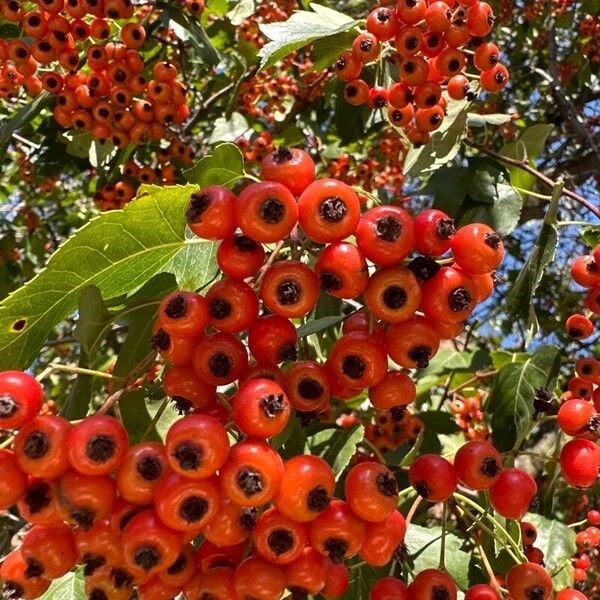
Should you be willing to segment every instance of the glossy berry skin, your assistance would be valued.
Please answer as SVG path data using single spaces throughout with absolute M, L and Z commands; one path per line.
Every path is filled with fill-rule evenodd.
M 495 483 L 502 469 L 502 459 L 500 454 L 488 441 L 471 441 L 464 445 L 457 451 L 454 461 L 454 469 L 460 481 L 468 487 L 474 490 L 479 490 L 488 489 Z
M 274 313 L 287 318 L 297 318 L 308 314 L 314 307 L 317 301 L 319 292 L 318 280 L 311 268 L 298 261 L 286 260 L 274 263 L 265 273 L 260 286 L 260 297 L 267 308 Z
M 245 330 L 257 319 L 259 308 L 258 299 L 253 289 L 247 284 L 243 282 L 224 279 L 212 285 L 205 297 L 209 307 L 210 323 L 215 329 L 227 333 L 237 333 Z
M 596 315 L 600 314 L 600 285 L 596 285 L 596 286 L 590 289 L 586 295 L 585 302 L 585 306 Z
M 512 567 L 508 572 L 506 580 L 506 586 L 511 596 L 514 600 L 528 600 L 533 597 L 543 600 L 547 600 L 552 597 L 553 584 L 549 574 L 544 568 L 537 564 L 531 563 L 523 563 Z
M 359 553 L 360 558 L 372 566 L 379 567 L 383 566 L 389 563 L 395 552 L 403 541 L 406 533 L 406 523 L 404 518 L 398 510 L 394 510 L 386 520 L 376 523 L 367 523 L 367 528 L 365 541 Z
M 381 47 L 379 40 L 373 33 L 364 33 L 357 36 L 353 42 L 352 47 L 352 51 L 355 57 L 365 64 L 375 61 L 379 55 Z
M 389 356 L 400 366 L 411 369 L 427 367 L 431 359 L 437 353 L 440 342 L 440 338 L 432 322 L 424 317 L 417 315 L 408 320 L 394 324 L 387 329 L 386 336 L 386 346 Z
M 402 406 L 407 406 L 412 403 L 416 396 L 416 387 L 413 381 L 408 374 L 402 371 L 395 370 L 388 371 L 384 379 L 378 384 L 369 389 L 369 400 L 374 407 L 379 410 L 387 410 L 391 408 Z
M 315 361 L 304 360 L 296 362 L 285 372 L 285 388 L 291 404 L 295 409 L 303 411 L 317 411 L 325 408 L 328 404 L 330 399 L 331 383 L 332 379 L 330 371 Z
M 192 194 L 186 214 L 188 226 L 198 236 L 205 239 L 224 239 L 230 237 L 234 233 L 236 226 L 235 208 L 236 196 L 227 188 L 220 186 L 210 186 Z
M 28 577 L 26 573 L 28 565 L 24 559 L 20 549 L 11 551 L 5 558 L 0 566 L 0 579 L 3 583 L 3 588 L 5 593 L 10 596 L 14 592 L 14 597 L 20 598 L 24 600 L 33 600 L 43 595 L 49 587 L 51 582 L 39 576 Z
M 62 417 L 51 415 L 46 415 L 33 418 L 21 428 L 15 437 L 13 448 L 18 465 L 21 470 L 29 475 L 51 479 L 60 478 L 70 467 L 67 450 L 68 446 L 67 439 L 72 428 L 70 423 Z
M 144 505 L 151 504 L 155 489 L 160 479 L 167 470 L 168 466 L 164 445 L 154 442 L 143 442 L 130 447 L 125 454 L 122 464 L 117 473 L 116 482 L 119 493 L 124 499 L 133 504 Z
M 36 416 L 42 405 L 44 394 L 43 389 L 33 376 L 21 371 L 5 371 L 0 373 L 0 429 L 17 429 Z
M 329 360 L 331 370 L 337 374 L 342 382 L 349 387 L 359 389 L 376 385 L 383 380 L 387 371 L 387 356 L 385 348 L 375 337 L 365 332 L 358 331 L 344 335 L 336 341 L 331 349 Z
M 69 462 L 74 469 L 85 475 L 105 475 L 117 469 L 122 463 L 128 444 L 128 436 L 126 431 L 119 421 L 113 417 L 97 414 L 86 418 L 71 429 L 67 438 L 67 451 Z
M 593 433 L 591 419 L 596 413 L 594 405 L 589 401 L 578 398 L 572 398 L 561 405 L 558 412 L 558 424 L 564 433 L 571 436 L 576 436 L 589 435 Z
M 88 597 L 110 598 L 112 600 L 128 600 L 133 592 L 133 585 L 126 579 L 132 575 L 124 569 L 119 568 L 117 572 L 119 577 L 115 577 L 114 568 L 105 564 L 94 571 L 92 574 L 85 578 L 85 592 Z
M 452 464 L 442 457 L 434 454 L 426 454 L 419 457 L 414 461 L 409 470 L 409 480 L 411 484 L 424 499 L 431 502 L 441 502 L 446 500 L 455 492 L 458 482 L 457 477 Z
M 177 291 L 166 296 L 160 303 L 158 314 L 158 318 L 160 325 L 169 335 L 177 337 L 196 337 L 203 334 L 206 327 L 209 321 L 209 306 L 207 301 L 202 295 L 191 292 Z
M 354 56 L 352 52 L 348 50 L 342 53 L 338 58 L 334 64 L 334 70 L 338 78 L 343 81 L 347 82 L 355 80 L 359 78 L 362 70 L 362 62 L 358 58 Z
M 333 296 L 340 298 L 357 298 L 365 289 L 369 281 L 369 276 L 366 261 L 361 251 L 355 245 L 345 242 L 336 242 L 327 246 L 320 252 L 315 265 L 315 273 L 319 281 L 321 289 Z
M 298 200 L 299 214 L 299 222 L 307 237 L 319 243 L 326 243 L 340 241 L 354 233 L 360 217 L 360 201 L 357 194 L 347 185 L 338 180 L 325 178 L 317 180 L 307 187 Z
M 190 479 L 178 473 L 172 472 L 164 476 L 157 485 L 154 498 L 154 508 L 159 519 L 168 527 L 173 530 L 185 532 L 197 533 L 216 515 L 221 503 L 221 494 L 217 477 L 211 477 L 200 480 L 196 479 Z
M 388 40 L 394 37 L 396 33 L 398 25 L 394 11 L 388 7 L 379 7 L 370 12 L 367 18 L 367 30 L 379 40 L 382 41 Z
M 427 317 L 435 321 L 457 323 L 465 320 L 471 313 L 476 305 L 477 289 L 473 281 L 466 272 L 449 267 L 442 267 L 432 278 L 424 282 L 421 288 L 422 296 L 421 309 Z
M 244 554 L 244 545 L 240 544 L 232 546 L 217 546 L 206 540 L 204 540 L 198 548 L 196 555 L 196 561 L 198 569 L 203 573 L 208 572 L 215 567 L 221 565 L 236 565 L 241 561 Z
M 135 575 L 149 577 L 166 569 L 175 562 L 183 544 L 183 538 L 182 534 L 171 529 L 164 525 L 153 510 L 146 510 L 137 514 L 128 522 L 123 531 L 122 541 L 125 566 Z
M 205 573 L 198 572 L 183 586 L 183 590 L 185 598 L 201 598 L 205 595 L 216 600 L 226 600 L 231 598 L 235 598 L 235 591 L 233 585 L 233 579 L 234 573 L 233 569 L 226 566 L 217 566 Z
M 389 266 L 398 264 L 412 251 L 415 241 L 415 234 L 413 222 L 408 212 L 398 206 L 378 206 L 368 210 L 361 218 L 356 229 L 356 243 L 366 258 L 382 266 Z
M 258 507 L 272 500 L 279 490 L 283 475 L 283 462 L 279 454 L 269 445 L 263 441 L 249 439 L 237 443 L 232 447 L 227 461 L 219 472 L 223 495 L 240 506 Z
M 451 241 L 451 248 L 456 263 L 469 273 L 480 274 L 490 272 L 498 268 L 504 255 L 504 246 L 500 237 L 495 231 L 485 224 L 473 223 L 460 228 L 453 237 Z
M 200 338 L 193 351 L 192 363 L 199 378 L 214 386 L 225 385 L 238 379 L 247 367 L 248 357 L 246 348 L 242 342 L 232 334 L 221 332 Z
M 566 588 L 559 591 L 556 596 L 554 600 L 588 600 L 588 597 L 581 592 L 572 588 Z
M 236 595 L 234 600 L 243 600 L 249 597 L 258 600 L 279 600 L 283 593 L 286 585 L 286 578 L 283 569 L 261 557 L 255 556 L 251 556 L 243 561 L 236 569 L 233 582 L 234 588 Z
M 421 290 L 414 274 L 406 267 L 400 265 L 392 267 L 385 267 L 378 270 L 369 278 L 364 295 L 366 307 L 376 318 L 386 322 L 393 323 L 404 321 L 413 316 L 421 303 Z
M 391 471 L 382 464 L 374 462 L 365 462 L 354 466 L 348 473 L 345 483 L 345 497 L 348 504 L 355 514 L 363 520 L 369 522 L 381 522 L 388 518 L 395 509 L 398 501 L 398 490 L 396 481 Z
M 473 57 L 473 65 L 480 71 L 486 71 L 491 69 L 499 62 L 500 52 L 496 45 L 490 42 L 484 43 L 478 46 L 475 51 Z
M 399 579 L 392 577 L 383 577 L 376 582 L 371 589 L 369 596 L 369 600 L 410 600 L 409 588 Z
M 493 508 L 501 515 L 508 519 L 513 519 L 520 520 L 526 513 L 532 500 L 537 492 L 537 486 L 534 479 L 527 473 L 517 468 L 507 468 L 502 471 L 494 484 L 490 489 L 490 501 Z
M 296 148 L 288 148 L 282 147 L 267 155 L 261 162 L 261 178 L 264 180 L 274 181 L 283 184 L 291 191 L 294 196 L 298 196 L 313 182 L 315 174 L 315 166 L 314 162 L 308 153 L 303 150 Z
M 297 559 L 308 542 L 308 529 L 306 525 L 295 521 L 284 515 L 277 508 L 269 508 L 258 517 L 253 533 L 253 539 L 256 551 L 259 555 L 273 563 L 281 565 L 288 565 Z
M 263 264 L 265 253 L 262 245 L 243 234 L 234 234 L 233 236 L 225 239 L 221 242 L 217 251 L 217 262 L 221 270 L 225 274 L 233 280 L 240 281 L 255 275 Z
M 14 505 L 23 495 L 27 488 L 27 476 L 19 468 L 14 454 L 11 450 L 5 449 L 0 449 L 0 509 L 4 510 Z
M 244 234 L 257 242 L 264 243 L 272 243 L 284 239 L 292 230 L 298 219 L 298 204 L 289 189 L 281 183 L 270 181 L 264 181 L 251 184 L 244 188 L 238 197 L 235 204 L 235 212 L 238 225 Z
M 326 598 L 335 598 L 344 594 L 348 588 L 349 584 L 349 572 L 347 567 L 343 563 L 338 565 L 334 564 L 329 561 L 325 585 L 322 591 L 322 595 Z
M 27 488 L 22 496 L 17 502 L 17 508 L 22 518 L 31 524 L 37 524 L 52 525 L 62 523 L 63 519 L 60 513 L 58 499 L 58 483 L 34 478 L 30 478 Z
M 350 105 L 357 106 L 364 105 L 367 101 L 370 88 L 368 84 L 361 79 L 354 79 L 356 80 L 349 81 L 344 88 L 344 98 Z
M 594 485 L 598 478 L 598 472 L 600 465 L 600 448 L 592 441 L 585 439 L 573 439 L 565 444 L 561 450 L 560 459 L 561 470 L 564 478 L 567 483 L 574 487 L 585 489 Z
M 276 383 L 268 379 L 258 378 L 244 384 L 235 395 L 232 401 L 233 419 L 238 429 L 248 436 L 266 439 L 279 434 L 284 429 L 289 418 L 291 409 L 289 401 L 283 389 Z
M 76 471 L 72 470 L 64 474 L 58 482 L 56 494 L 60 516 L 72 526 L 78 525 L 85 529 L 90 527 L 97 521 L 105 518 L 109 515 L 116 496 L 116 487 L 112 479 L 107 475 L 94 476 L 84 475 Z
M 487 91 L 496 93 L 502 90 L 508 82 L 510 78 L 509 72 L 505 66 L 499 63 L 489 70 L 482 72 L 480 76 L 480 83 L 482 88 Z
M 339 564 L 346 558 L 350 558 L 358 553 L 366 538 L 366 524 L 356 516 L 346 502 L 339 500 L 333 500 L 325 510 L 315 519 L 310 523 L 310 542 L 314 549 L 326 556 L 335 564 Z
M 216 400 L 216 391 L 215 386 L 209 384 L 198 377 L 192 366 L 171 366 L 163 376 L 163 385 L 167 394 L 178 403 L 184 402 L 195 408 L 205 409 L 214 404 Z
M 292 322 L 288 319 L 278 315 L 267 315 L 257 319 L 250 327 L 248 333 L 248 345 L 251 353 L 258 363 L 265 366 L 274 366 L 286 360 L 295 360 L 297 354 L 296 347 L 298 337 L 296 329 Z
M 492 28 L 494 20 L 494 17 L 492 9 L 486 2 L 478 2 L 470 6 L 469 12 L 467 18 L 467 26 L 470 34 L 474 37 L 483 37 L 489 34 Z
M 283 474 L 280 487 L 274 499 L 275 506 L 285 515 L 299 522 L 308 522 L 316 519 L 319 514 L 325 510 L 334 496 L 335 482 L 335 476 L 330 466 L 322 458 L 312 455 L 300 455 L 287 460 L 284 464 Z
M 600 268 L 594 258 L 594 257 L 587 255 L 576 257 L 571 266 L 571 276 L 576 283 L 583 287 L 590 288 L 600 284 Z
M 476 584 L 468 589 L 465 595 L 465 600 L 499 600 L 499 596 L 492 586 L 485 584 Z
M 213 417 L 207 415 L 194 414 L 185 417 L 175 422 L 168 431 L 165 442 L 165 449 L 169 465 L 176 472 L 193 479 L 202 479 L 214 475 L 222 466 L 227 459 L 229 452 L 229 440 L 226 431 L 219 421 Z
M 306 546 L 295 561 L 289 564 L 284 567 L 288 589 L 297 590 L 312 595 L 318 594 L 325 586 L 330 565 L 330 561 L 309 546 Z
M 418 214 L 414 219 L 415 241 L 415 249 L 422 255 L 436 257 L 441 256 L 449 250 L 452 237 L 456 231 L 454 227 L 454 221 L 445 213 L 436 209 L 426 209 Z
M 256 510 L 239 506 L 227 498 L 222 498 L 222 503 L 214 517 L 205 525 L 202 532 L 205 538 L 214 544 L 221 546 L 232 546 L 243 543 L 249 536 L 256 521 Z
M 195 347 L 202 338 L 200 337 L 185 337 L 171 336 L 160 326 L 160 322 L 157 321 L 153 327 L 152 348 L 159 352 L 162 357 L 167 363 L 180 366 L 190 365 L 193 351 Z
M 24 537 L 21 547 L 22 555 L 28 565 L 29 569 L 49 580 L 56 579 L 63 576 L 75 566 L 77 558 L 74 536 L 70 528 L 64 525 L 60 526 L 53 526 L 35 525 Z
M 457 596 L 457 588 L 452 578 L 444 572 L 437 569 L 425 569 L 416 575 L 416 576 L 409 586 L 410 600 L 428 600 L 439 597 L 449 600 L 456 600 Z

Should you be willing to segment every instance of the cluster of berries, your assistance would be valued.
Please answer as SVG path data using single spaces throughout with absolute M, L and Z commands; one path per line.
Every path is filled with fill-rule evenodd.
M 257 134 L 253 132 L 250 137 L 241 136 L 236 139 L 235 143 L 242 152 L 244 157 L 244 161 L 252 167 L 259 163 L 270 153 L 275 149 L 270 131 L 263 131 Z
M 113 184 L 109 184 L 96 191 L 94 195 L 94 203 L 102 211 L 120 209 L 134 198 L 138 188 L 142 184 L 172 185 L 176 183 L 182 167 L 191 165 L 195 154 L 193 148 L 188 144 L 174 137 L 168 146 L 149 151 L 145 148 L 144 154 L 131 159 L 122 166 L 122 174 L 123 178 Z
M 167 62 L 154 63 L 154 78 L 148 81 L 143 73 L 147 66 L 139 50 L 146 40 L 146 30 L 138 21 L 142 14 L 135 15 L 135 6 L 128 0 L 76 0 L 66 3 L 62 0 L 38 0 L 34 9 L 26 11 L 20 0 L 9 0 L 2 3 L 2 13 L 8 20 L 20 24 L 26 37 L 0 41 L 0 98 L 11 99 L 21 86 L 33 97 L 45 90 L 55 96 L 54 118 L 61 127 L 90 131 L 97 140 L 110 140 L 119 147 L 163 139 L 168 124 L 184 122 L 189 113 L 186 88 L 177 78 L 177 67 Z M 113 34 L 112 20 L 129 20 L 119 29 L 120 43 L 109 41 Z
M 599 582 L 592 572 L 598 570 L 598 548 L 600 545 L 600 511 L 593 509 L 587 511 L 586 518 L 583 522 L 584 528 L 578 531 L 576 538 L 577 552 L 573 558 L 573 581 L 580 586 L 586 585 L 588 582 L 597 587 L 591 593 L 597 592 Z
M 567 333 L 575 339 L 585 339 L 592 335 L 594 331 L 594 325 L 591 319 L 592 315 L 600 315 L 600 244 L 594 248 L 592 253 L 576 257 L 571 267 L 571 275 L 574 282 L 588 290 L 584 302 L 585 308 L 590 312 L 586 315 L 579 313 L 574 314 L 569 317 L 566 322 Z
M 365 438 L 382 454 L 400 447 L 401 445 L 414 442 L 424 428 L 424 423 L 407 408 L 403 407 L 395 407 L 388 410 L 377 411 L 372 418 L 372 422 L 362 423 L 365 427 Z M 341 418 L 343 423 L 348 423 L 354 421 L 349 415 L 345 415 Z
M 310 71 L 314 64 L 306 54 L 293 53 L 283 59 L 271 68 L 254 73 L 251 77 L 241 83 L 238 95 L 238 110 L 244 114 L 261 119 L 267 124 L 271 124 L 284 118 L 288 109 L 293 105 L 302 107 L 322 96 L 325 85 L 332 75 L 326 71 Z
M 328 167 L 329 176 L 338 179 L 351 186 L 358 186 L 367 191 L 371 191 L 381 189 L 386 190 L 389 194 L 397 197 L 402 195 L 402 189 L 404 180 L 403 171 L 404 160 L 408 149 L 403 139 L 397 131 L 391 129 L 382 131 L 376 144 L 367 146 L 367 158 L 361 160 L 355 156 L 343 154 L 336 159 L 329 162 Z
M 596 63 L 600 62 L 600 17 L 589 14 L 588 13 L 580 22 L 578 26 L 579 34 L 579 38 L 582 44 L 581 53 L 588 58 L 591 62 Z
M 483 424 L 484 418 L 484 413 L 482 403 L 487 393 L 482 391 L 477 391 L 476 395 L 465 397 L 456 392 L 452 398 L 449 405 L 450 411 L 454 414 L 456 424 L 460 427 L 467 439 L 474 440 L 483 440 L 489 438 L 489 431 L 486 425 Z
M 504 250 L 500 236 L 484 224 L 467 225 L 456 231 L 450 218 L 439 210 L 425 210 L 413 219 L 405 209 L 390 205 L 377 205 L 361 213 L 361 200 L 353 189 L 336 179 L 314 179 L 315 165 L 306 151 L 283 148 L 268 155 L 261 164 L 262 181 L 245 186 L 238 196 L 224 187 L 212 186 L 192 194 L 186 215 L 190 229 L 201 238 L 221 240 L 217 253 L 218 265 L 226 278 L 212 285 L 205 296 L 190 292 L 175 292 L 162 301 L 152 343 L 167 362 L 179 366 L 191 366 L 204 385 L 219 386 L 232 384 L 248 373 L 248 349 L 256 362 L 253 372 L 267 369 L 286 380 L 284 386 L 293 406 L 299 411 L 318 412 L 328 407 L 331 398 L 350 399 L 369 387 L 372 405 L 382 410 L 410 403 L 414 397 L 414 384 L 404 371 L 388 370 L 388 356 L 403 369 L 425 368 L 438 349 L 442 339 L 452 339 L 461 333 L 464 319 L 494 290 L 492 272 L 500 265 Z M 307 356 L 296 362 L 298 333 L 292 320 L 305 317 L 315 308 L 321 291 L 337 298 L 362 302 L 368 313 L 345 324 L 345 333 L 333 344 L 323 365 Z M 284 377 L 277 365 L 290 360 Z M 276 244 L 268 256 L 262 244 Z M 261 307 L 270 314 L 258 316 Z M 344 240 L 354 235 L 355 243 Z
M 237 34 L 240 39 L 253 45 L 257 48 L 261 48 L 267 41 L 260 30 L 260 24 L 279 22 L 287 20 L 294 10 L 298 9 L 298 4 L 296 0 L 260 0 L 255 11 L 240 24 L 237 29 Z
M 474 99 L 476 91 L 472 87 L 465 71 L 468 56 L 473 52 L 464 48 L 468 45 L 476 47 L 472 57 L 475 68 L 480 72 L 479 85 L 484 91 L 499 92 L 509 80 L 509 72 L 499 60 L 501 51 L 492 42 L 482 43 L 481 39 L 491 32 L 494 20 L 492 8 L 487 3 L 476 0 L 461 0 L 460 5 L 453 0 L 399 0 L 396 7 L 380 6 L 371 11 L 366 20 L 367 32 L 360 34 L 354 41 L 351 49 L 341 54 L 334 65 L 334 69 L 339 78 L 347 83 L 344 90 L 345 100 L 354 105 L 368 104 L 372 109 L 386 109 L 391 123 L 406 130 L 409 139 L 414 143 L 427 143 L 430 132 L 439 128 L 444 118 L 447 100 L 441 93 L 445 90 L 453 100 Z M 381 72 L 385 61 L 392 62 L 397 70 L 397 82 L 389 86 L 380 84 L 379 79 L 372 88 L 361 76 L 364 66 L 376 62 Z

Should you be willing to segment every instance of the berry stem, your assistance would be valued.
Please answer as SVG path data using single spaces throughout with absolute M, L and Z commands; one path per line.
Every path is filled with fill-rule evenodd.
M 154 428 L 156 424 L 166 409 L 170 401 L 170 397 L 165 397 L 162 402 L 162 403 L 157 412 L 154 416 L 152 420 L 144 432 L 140 440 L 141 442 L 145 441 L 150 434 Z
M 108 373 L 90 369 L 57 363 L 51 363 L 45 371 L 40 376 L 45 374 L 48 369 L 52 371 L 59 371 L 77 374 L 81 374 L 94 376 L 111 380 L 121 382 L 123 378 Z
M 446 500 L 443 504 L 442 515 L 442 534 L 440 546 L 440 551 L 439 570 L 445 570 L 445 559 L 446 543 L 447 527 L 448 507 L 448 503 Z
M 420 495 L 418 495 L 413 502 L 413 503 L 410 508 L 406 518 L 406 523 L 407 529 L 420 504 L 423 499 Z
M 14 436 L 11 435 L 5 440 L 1 443 L 0 444 L 0 449 L 4 449 L 10 447 L 14 440 Z

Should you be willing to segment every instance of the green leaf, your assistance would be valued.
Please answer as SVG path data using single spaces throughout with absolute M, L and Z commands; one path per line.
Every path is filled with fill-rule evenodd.
M 364 436 L 364 426 L 359 425 L 346 429 L 328 428 L 318 432 L 307 438 L 306 450 L 312 454 L 318 455 L 331 465 L 338 479 L 350 461 L 356 450 L 357 445 L 361 442 Z
M 560 183 L 553 192 L 553 199 L 547 211 L 534 247 L 507 296 L 506 301 L 509 311 L 513 314 L 528 319 L 529 327 L 533 328 L 535 321 L 535 312 L 532 302 L 533 295 L 541 279 L 546 266 L 553 261 L 558 241 L 558 235 L 555 225 L 559 199 L 564 185 Z
M 279 452 L 284 460 L 286 460 L 294 456 L 303 454 L 307 438 L 305 430 L 303 429 L 297 416 L 293 413 L 290 417 L 283 431 L 277 436 L 270 440 L 271 445 Z
M 595 248 L 600 242 L 600 225 L 590 225 L 582 228 L 581 231 L 581 235 L 588 247 Z
M 560 366 L 561 351 L 557 346 L 547 345 L 539 348 L 524 362 L 511 363 L 503 367 L 495 378 L 489 398 L 486 405 L 486 412 L 491 415 L 491 421 L 494 443 L 501 452 L 510 450 L 519 436 L 526 430 L 534 413 L 533 402 L 536 389 L 545 388 L 552 390 L 555 386 Z
M 517 140 L 506 145 L 502 148 L 501 153 L 505 156 L 519 160 L 527 159 L 531 164 L 541 154 L 544 148 L 547 138 L 554 128 L 554 125 L 544 124 L 539 124 L 526 128 Z M 534 176 L 516 167 L 509 167 L 512 185 L 530 191 L 534 189 L 536 180 Z
M 298 337 L 302 338 L 321 331 L 330 327 L 340 322 L 346 318 L 344 315 L 338 315 L 334 316 L 327 316 L 308 321 L 299 327 L 297 329 Z
M 407 154 L 404 164 L 404 176 L 420 176 L 424 171 L 437 169 L 452 160 L 460 150 L 460 144 L 466 133 L 466 126 L 469 102 L 465 100 L 461 101 L 449 101 L 447 113 L 439 129 L 432 133 L 429 143 L 418 148 L 411 146 Z
M 7 148 L 12 138 L 13 133 L 15 133 L 22 127 L 34 119 L 44 108 L 48 107 L 52 104 L 53 98 L 49 93 L 43 92 L 36 98 L 28 102 L 15 114 L 8 119 L 4 119 L 0 132 L 0 156 L 4 156 Z
M 489 365 L 489 356 L 487 350 L 479 349 L 472 351 L 459 351 L 448 348 L 441 348 L 430 362 L 428 367 L 419 371 L 419 378 L 434 375 L 439 375 L 449 371 L 473 371 L 482 369 L 484 366 Z
M 245 19 L 254 13 L 255 9 L 255 4 L 254 0 L 240 0 L 235 3 L 235 7 L 226 14 L 232 24 L 236 26 L 240 25 Z
M 520 352 L 513 352 L 501 350 L 494 350 L 490 352 L 492 364 L 495 369 L 500 369 L 506 365 L 512 363 L 521 362 L 525 362 L 530 355 L 528 353 Z
M 96 286 L 92 285 L 83 289 L 79 302 L 79 316 L 76 327 L 74 331 L 74 336 L 82 345 L 88 355 L 92 355 L 97 350 L 97 344 L 102 340 L 101 333 L 105 331 L 112 321 L 112 317 L 105 305 L 101 294 L 99 290 Z
M 320 5 L 312 3 L 311 7 L 316 12 L 300 11 L 294 12 L 286 22 L 261 24 L 259 29 L 271 40 L 260 51 L 261 63 L 260 68 L 265 69 L 270 67 L 292 52 L 314 42 L 319 39 L 335 35 L 353 28 L 357 23 L 351 17 Z
M 366 564 L 364 564 L 357 568 L 351 568 L 349 572 L 349 583 L 348 587 L 343 595 L 335 598 L 338 600 L 369 600 L 370 596 L 370 591 L 376 582 L 389 574 L 389 568 L 376 568 Z
M 512 115 L 497 113 L 489 114 L 467 113 L 467 125 L 471 127 L 483 127 L 487 125 L 499 125 L 512 121 Z
M 181 417 L 173 403 L 165 399 L 151 400 L 147 399 L 144 389 L 124 393 L 119 400 L 119 407 L 124 425 L 128 432 L 130 446 L 143 440 L 150 441 L 164 442 L 166 433 L 171 425 Z
M 576 552 L 576 532 L 560 521 L 546 518 L 538 514 L 528 513 L 524 518 L 535 525 L 538 533 L 535 546 L 540 548 L 544 553 L 544 562 L 553 579 L 555 591 L 572 586 L 573 578 L 572 579 L 573 568 L 571 562 L 573 556 Z
M 183 266 L 175 260 L 179 253 L 193 245 L 194 260 L 184 263 L 191 268 L 202 270 L 215 268 L 208 260 L 213 254 L 213 244 L 197 238 L 185 239 L 185 211 L 190 193 L 195 190 L 195 186 L 179 186 L 167 187 L 143 186 L 136 200 L 126 206 L 124 210 L 106 213 L 92 220 L 62 245 L 50 259 L 46 268 L 24 286 L 12 294 L 0 304 L 0 369 L 23 368 L 30 364 L 47 338 L 48 333 L 63 319 L 73 313 L 83 289 L 94 284 L 105 299 L 129 293 L 140 287 L 155 274 L 164 271 L 173 272 L 177 278 L 189 276 L 180 270 Z
M 202 187 L 210 185 L 222 185 L 230 188 L 244 176 L 244 165 L 243 156 L 236 144 L 224 143 L 215 147 L 212 153 L 199 160 L 194 166 L 187 170 L 184 174 L 188 182 L 197 184 Z
M 92 396 L 93 385 L 94 381 L 92 376 L 79 373 L 76 378 L 73 386 L 72 386 L 66 399 L 62 404 L 60 414 L 65 418 L 69 420 L 77 420 L 82 419 L 88 414 Z M 89 360 L 87 355 L 83 349 L 81 349 L 77 367 L 83 368 L 89 368 Z
M 70 572 L 53 582 L 48 589 L 38 600 L 85 600 L 86 598 L 83 571 L 79 569 L 73 572 Z
M 411 554 L 414 564 L 414 571 L 419 572 L 426 569 L 438 567 L 440 558 L 442 531 L 440 527 L 422 527 L 411 523 L 408 528 L 404 542 Z M 470 558 L 470 554 L 461 549 L 463 544 L 461 538 L 447 532 L 445 543 L 445 567 L 460 588 L 465 589 L 470 585 L 468 575 Z
M 80 131 L 74 130 L 72 131 L 68 131 L 62 134 L 61 138 L 67 141 L 66 148 L 67 153 L 78 158 L 88 158 L 93 139 L 94 139 L 89 131 Z
M 250 126 L 244 116 L 238 112 L 233 112 L 230 117 L 220 117 L 216 119 L 213 130 L 209 139 L 209 143 L 213 144 L 217 142 L 233 142 L 249 130 Z
M 309 72 L 321 71 L 328 68 L 334 63 L 341 53 L 351 47 L 353 41 L 356 37 L 356 33 L 349 31 L 342 31 L 340 33 L 316 40 L 313 44 L 313 51 L 315 58 L 314 63 Z

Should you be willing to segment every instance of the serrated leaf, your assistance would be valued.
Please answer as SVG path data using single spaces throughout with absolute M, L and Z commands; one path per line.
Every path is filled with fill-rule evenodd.
M 188 182 L 197 184 L 202 187 L 210 185 L 222 185 L 230 188 L 244 176 L 244 163 L 242 154 L 236 144 L 226 143 L 215 147 L 212 153 L 202 158 L 191 168 L 184 173 L 185 177 Z
M 344 320 L 345 316 L 343 315 L 339 315 L 335 316 L 327 316 L 308 321 L 299 327 L 297 329 L 298 337 L 302 338 L 321 331 L 330 327 Z
M 438 567 L 440 558 L 442 531 L 440 527 L 425 528 L 411 523 L 408 527 L 404 542 L 408 549 L 414 562 L 414 571 L 419 572 L 426 569 Z M 445 565 L 447 570 L 460 588 L 464 589 L 469 586 L 468 574 L 469 570 L 470 554 L 461 549 L 463 544 L 462 539 L 450 533 L 446 533 Z
M 79 569 L 73 572 L 70 572 L 53 582 L 48 589 L 38 600 L 85 600 L 86 598 L 83 571 Z
M 303 11 L 298 11 L 292 14 L 288 20 L 280 23 L 269 23 L 260 25 L 260 30 L 271 40 L 260 51 L 261 62 L 260 69 L 267 69 L 289 54 L 319 39 L 334 35 L 351 29 L 358 23 L 346 15 L 314 3 L 310 5 L 315 12 Z
M 581 235 L 588 247 L 595 248 L 600 242 L 600 225 L 590 225 L 582 228 L 581 231 Z
M 308 437 L 306 445 L 307 451 L 324 459 L 327 463 L 331 465 L 337 479 L 338 479 L 350 461 L 356 450 L 357 445 L 361 442 L 364 436 L 364 426 L 359 425 L 346 429 L 328 428 L 318 432 L 313 435 Z
M 545 388 L 552 390 L 555 386 L 560 366 L 561 351 L 557 346 L 547 345 L 539 348 L 524 362 L 511 363 L 503 367 L 495 377 L 490 396 L 486 404 L 486 413 L 491 416 L 492 433 L 495 445 L 499 451 L 506 451 L 511 449 L 518 437 L 528 425 L 534 413 L 533 402 L 536 389 Z
M 559 200 L 563 187 L 560 183 L 553 192 L 553 199 L 548 209 L 534 247 L 519 274 L 515 282 L 508 293 L 506 299 L 506 303 L 510 312 L 523 318 L 527 318 L 530 326 L 535 319 L 535 314 L 532 302 L 533 295 L 543 275 L 546 266 L 553 261 L 558 241 L 558 234 L 555 226 Z
M 140 287 L 157 273 L 170 269 L 179 278 L 176 256 L 190 245 L 195 247 L 192 267 L 200 270 L 215 268 L 207 259 L 212 255 L 212 244 L 198 238 L 185 239 L 185 211 L 190 193 L 195 190 L 195 186 L 178 186 L 168 187 L 142 186 L 137 199 L 126 206 L 124 210 L 106 213 L 92 220 L 61 246 L 50 259 L 46 268 L 24 286 L 0 303 L 0 369 L 25 368 L 37 354 L 52 329 L 63 319 L 73 312 L 83 289 L 91 285 L 96 285 L 105 299 L 129 293 Z
M 449 101 L 447 113 L 439 129 L 432 133 L 428 143 L 418 148 L 411 146 L 404 162 L 404 176 L 419 176 L 425 171 L 439 168 L 453 159 L 460 149 L 460 144 L 466 133 L 466 126 L 469 102 L 465 100 L 461 101 Z
M 497 113 L 489 114 L 467 113 L 467 125 L 471 127 L 483 127 L 486 125 L 499 125 L 512 121 L 512 115 Z
M 552 576 L 555 591 L 572 586 L 573 578 L 573 569 L 571 561 L 576 552 L 577 547 L 575 542 L 576 532 L 563 523 L 553 519 L 548 519 L 538 514 L 529 513 L 523 518 L 535 525 L 538 533 L 535 545 L 543 551 L 545 565 Z
M 233 7 L 227 14 L 227 16 L 232 24 L 236 26 L 240 25 L 245 19 L 254 13 L 255 9 L 255 4 L 254 0 L 240 0 L 235 3 L 234 9 Z
M 230 117 L 220 117 L 216 119 L 211 135 L 208 143 L 213 144 L 217 142 L 233 142 L 249 130 L 250 126 L 246 118 L 240 112 L 233 112 Z

